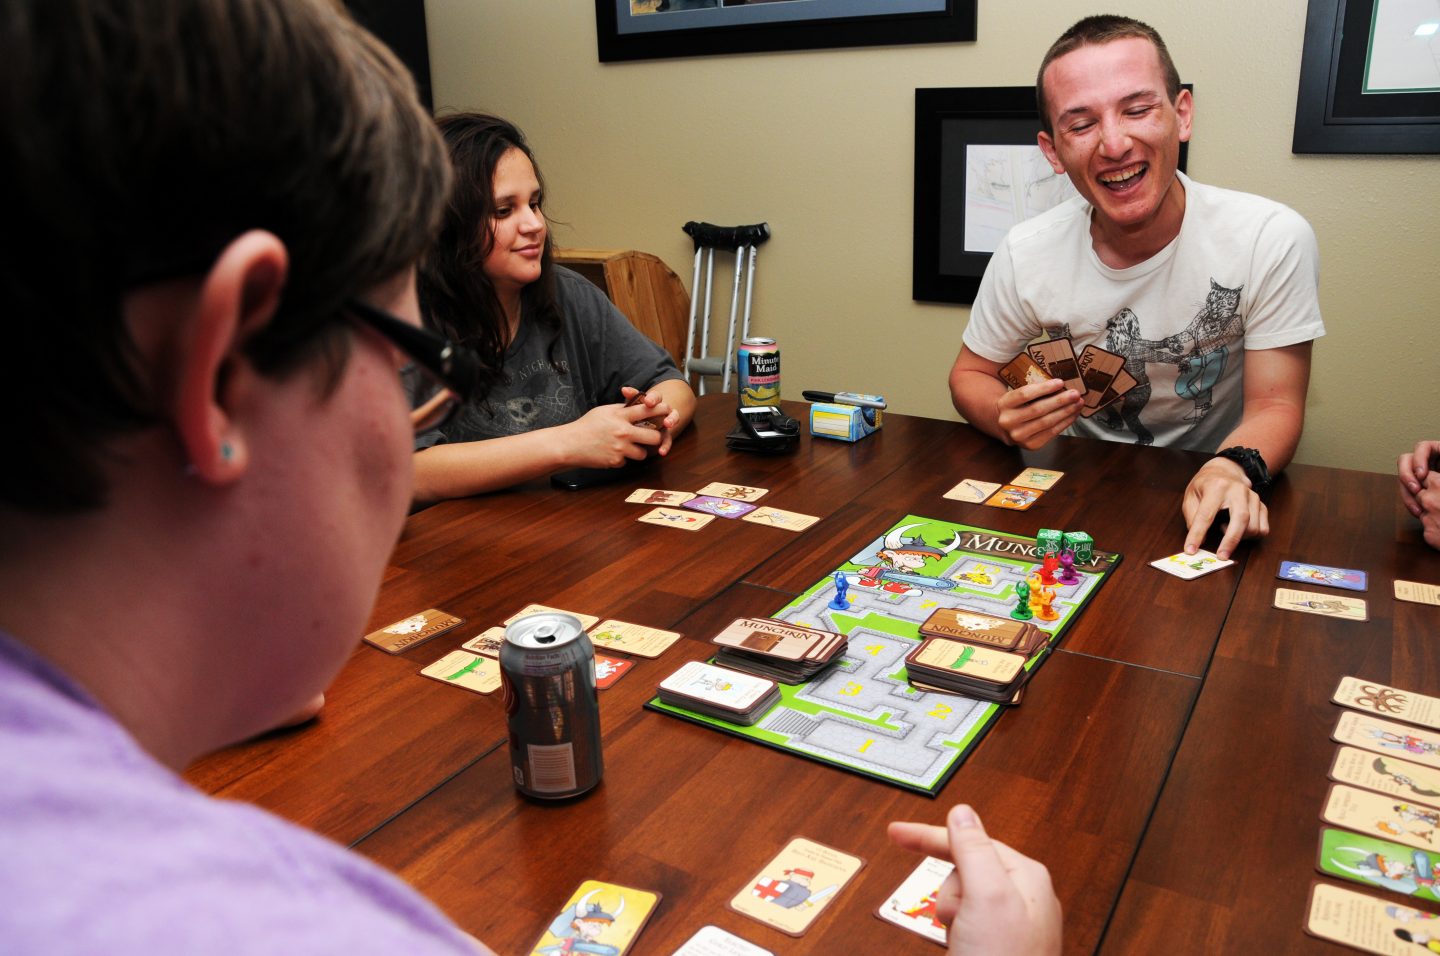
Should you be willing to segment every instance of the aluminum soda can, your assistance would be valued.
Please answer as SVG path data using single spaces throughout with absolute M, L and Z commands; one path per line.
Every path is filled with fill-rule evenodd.
M 520 617 L 506 627 L 500 661 L 513 779 L 518 791 L 536 798 L 560 799 L 588 792 L 600 782 L 603 772 L 600 727 L 593 644 L 577 617 L 559 612 L 543 612 Z
M 743 406 L 778 406 L 781 398 L 780 379 L 780 351 L 775 339 L 766 337 L 748 337 L 743 339 L 737 353 L 737 364 L 739 404 Z

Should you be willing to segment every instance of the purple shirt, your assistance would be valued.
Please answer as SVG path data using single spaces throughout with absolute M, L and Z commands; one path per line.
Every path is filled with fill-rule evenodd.
M 165 953 L 462 953 L 475 954 L 473 944 L 434 907 L 396 877 L 346 849 L 251 806 L 207 797 L 156 761 L 81 688 L 27 648 L 0 631 L 0 949 L 9 954 L 107 953 L 118 956 Z

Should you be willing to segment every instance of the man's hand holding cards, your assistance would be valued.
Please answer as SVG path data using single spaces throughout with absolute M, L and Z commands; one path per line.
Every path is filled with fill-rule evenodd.
M 998 375 L 1010 387 L 997 401 L 997 425 L 1007 440 L 1016 445 L 1030 449 L 1040 448 L 1073 424 L 1084 408 L 1084 383 L 1069 339 L 1059 339 L 1033 345 L 999 370 Z

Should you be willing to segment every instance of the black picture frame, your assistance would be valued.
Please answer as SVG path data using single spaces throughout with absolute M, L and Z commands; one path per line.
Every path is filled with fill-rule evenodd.
M 1035 145 L 1040 126 L 1034 86 L 1018 87 L 918 88 L 915 97 L 915 153 L 912 269 L 912 298 L 918 301 L 972 304 L 992 253 L 968 252 L 964 250 L 966 147 L 974 145 Z M 1188 157 L 1188 144 L 1181 144 L 1178 168 L 1185 170 Z M 1193 90 L 1192 84 L 1183 84 L 1184 89 Z
M 1419 154 L 1440 152 L 1440 92 L 1366 94 L 1362 92 L 1366 57 L 1370 43 L 1370 27 L 1378 0 L 1309 0 L 1299 83 L 1292 151 L 1298 154 Z
M 736 3 L 718 0 L 714 9 L 633 15 L 630 11 L 630 0 L 595 0 L 599 61 L 604 62 L 822 48 L 972 41 L 976 40 L 977 0 L 906 0 L 918 10 L 895 12 L 898 0 L 807 0 L 803 3 L 771 2 Z

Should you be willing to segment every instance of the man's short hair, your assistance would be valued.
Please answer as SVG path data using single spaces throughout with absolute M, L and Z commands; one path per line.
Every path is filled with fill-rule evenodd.
M 1178 72 L 1161 36 L 1153 27 L 1132 18 L 1112 15 L 1098 15 L 1082 19 L 1072 26 L 1055 41 L 1045 55 L 1038 71 L 1036 83 L 1037 102 L 1042 128 L 1048 134 L 1054 134 L 1044 91 L 1044 76 L 1047 68 L 1055 60 L 1085 45 L 1100 45 L 1127 38 L 1141 38 L 1150 41 L 1156 50 L 1165 79 L 1167 95 L 1173 104 L 1182 88 Z
M 0 444 L 12 455 L 0 481 L 0 507 L 60 513 L 99 507 L 106 498 L 105 466 L 109 439 L 161 420 L 120 311 L 124 294 L 151 281 L 206 273 L 223 247 L 249 229 L 269 230 L 287 247 L 290 271 L 276 317 L 246 343 L 246 357 L 261 373 L 278 377 L 326 353 L 341 368 L 349 339 L 338 319 L 343 302 L 412 265 L 432 239 L 448 190 L 448 159 L 432 121 L 416 101 L 413 78 L 389 51 L 329 0 L 9 0 L 0 7 L 0 205 L 3 209 L 0 318 Z

